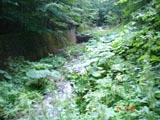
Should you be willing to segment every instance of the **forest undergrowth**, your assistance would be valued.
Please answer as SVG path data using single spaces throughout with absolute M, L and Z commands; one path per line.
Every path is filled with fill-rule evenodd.
M 1 83 L 0 114 L 5 119 L 25 119 L 34 120 L 35 119 L 68 120 L 133 120 L 137 119 L 142 120 L 156 120 L 160 119 L 159 110 L 160 100 L 159 61 L 160 61 L 159 52 L 160 40 L 159 42 L 160 33 L 150 30 L 146 27 L 142 30 L 136 27 L 136 22 L 130 22 L 129 24 L 107 33 L 108 34 L 101 34 L 93 38 L 87 43 L 74 46 L 68 48 L 66 53 L 56 56 L 41 59 L 39 62 L 31 62 L 27 61 L 22 58 L 13 59 L 9 59 L 8 69 L 6 71 L 2 70 L 0 71 L 2 80 Z M 73 90 L 72 97 L 55 105 L 55 100 L 53 97 L 50 103 L 54 105 L 61 111 L 55 116 L 50 119 L 43 105 L 44 94 L 51 93 L 57 89 L 54 84 L 58 81 L 62 80 L 62 78 L 71 83 Z M 34 106 L 37 103 L 41 108 L 43 112 L 38 113 Z M 91 31 L 91 34 L 95 32 Z
M 160 103 L 160 34 L 159 30 L 160 22 L 160 18 L 156 15 L 159 13 L 159 9 L 154 9 L 152 4 L 150 4 L 133 14 L 133 20 L 122 26 L 108 30 L 100 31 L 98 30 L 86 31 L 94 36 L 89 42 L 66 48 L 66 52 L 58 55 L 41 59 L 39 62 L 32 62 L 28 61 L 23 58 L 8 59 L 6 63 L 8 69 L 4 70 L 0 70 L 0 119 L 9 120 L 160 120 L 160 108 L 159 110 Z M 70 97 L 61 101 L 62 97 L 55 101 L 55 97 L 51 97 L 50 105 L 57 108 L 58 112 L 54 116 L 50 117 L 50 113 L 54 112 L 54 108 L 49 111 L 45 106 L 44 100 L 46 95 L 57 92 L 57 88 L 56 84 L 60 81 L 69 82 L 73 90 Z M 159 4 L 156 8 L 160 8 Z M 37 108 L 41 108 L 40 112 Z

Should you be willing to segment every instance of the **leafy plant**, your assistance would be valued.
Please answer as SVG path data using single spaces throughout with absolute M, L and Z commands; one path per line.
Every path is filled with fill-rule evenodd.
M 91 32 L 96 36 L 87 43 L 80 46 L 74 46 L 67 48 L 67 49 L 70 59 L 67 59 L 63 56 L 57 56 L 41 59 L 40 62 L 30 62 L 23 59 L 9 59 L 8 64 L 9 68 L 6 70 L 0 70 L 0 85 L 1 83 L 0 89 L 1 93 L 0 100 L 0 117 L 7 119 L 47 119 L 45 110 L 42 103 L 43 99 L 43 93 L 49 92 L 53 92 L 54 89 L 53 84 L 57 81 L 64 79 L 70 80 L 71 83 L 74 89 L 74 93 L 72 97 L 66 100 L 60 99 L 51 101 L 50 102 L 58 108 L 59 114 L 52 119 L 71 120 L 131 120 L 139 119 L 156 120 L 160 119 L 160 112 L 159 108 L 160 104 L 160 68 L 159 60 L 160 62 L 160 44 L 159 40 L 160 36 L 159 27 L 159 10 L 160 6 L 158 1 L 154 0 L 149 1 L 137 0 L 116 0 L 117 4 L 121 9 L 120 13 L 124 13 L 123 18 L 132 20 L 127 24 L 121 27 L 117 31 L 117 28 L 110 31 L 104 30 L 96 34 L 97 30 Z M 67 17 L 69 13 L 67 12 L 67 16 L 63 16 L 62 12 L 74 9 L 70 6 L 72 2 L 66 1 L 58 1 L 46 6 L 46 11 L 58 17 L 57 21 L 64 17 L 66 21 L 71 19 Z M 98 5 L 105 5 L 109 6 L 110 1 L 104 1 L 95 1 L 90 7 L 90 1 L 78 1 L 76 6 L 83 5 L 80 11 L 80 14 L 83 10 L 87 9 L 87 11 L 82 18 L 84 23 L 89 15 L 85 14 L 90 10 L 86 8 L 86 6 L 93 8 Z M 117 7 L 112 5 L 110 9 L 115 8 L 114 14 L 111 12 L 107 13 L 103 13 L 106 17 L 108 22 L 115 22 L 114 20 L 119 17 L 116 11 Z M 40 114 L 36 113 L 37 105 L 42 106 L 43 112 Z M 73 63 L 80 70 L 84 68 L 85 72 L 82 74 L 78 71 L 74 70 Z M 66 66 L 66 62 L 72 58 L 74 61 L 67 62 L 71 65 Z M 74 58 L 80 55 L 82 59 Z M 62 75 L 57 71 L 59 70 L 64 74 Z M 94 19 L 94 17 L 90 15 L 90 19 Z M 129 11 L 125 11 L 130 7 Z M 103 7 L 101 11 L 105 11 Z M 80 51 L 74 50 L 76 49 L 80 49 Z M 132 4 L 135 7 L 131 7 Z
M 49 66 L 53 66 L 51 67 L 55 69 L 61 67 L 62 66 L 66 63 L 67 59 L 62 56 L 54 56 L 56 57 L 51 57 L 45 58 L 40 60 L 40 62 L 44 64 L 45 62 L 45 64 L 49 64 Z

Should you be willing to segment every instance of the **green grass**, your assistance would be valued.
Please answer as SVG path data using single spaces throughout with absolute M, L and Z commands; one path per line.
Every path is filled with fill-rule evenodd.
M 109 28 L 108 26 L 108 28 L 98 29 L 98 26 L 96 29 L 96 27 L 90 30 L 86 30 L 81 33 L 83 34 L 91 34 L 91 35 L 99 37 L 99 36 L 103 36 L 109 34 L 113 32 L 118 32 L 122 30 L 124 25 L 122 24 L 118 24 L 120 25 L 117 25 L 113 27 Z

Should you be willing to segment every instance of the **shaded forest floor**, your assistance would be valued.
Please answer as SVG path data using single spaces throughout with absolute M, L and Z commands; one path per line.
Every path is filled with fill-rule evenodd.
M 8 71 L 0 70 L 1 76 L 0 87 L 0 91 L 2 91 L 0 98 L 0 113 L 1 119 L 12 120 L 88 120 L 136 120 L 134 119 L 143 120 L 156 120 L 160 119 L 160 109 L 159 111 L 160 102 L 159 59 L 154 55 L 149 56 L 146 52 L 148 43 L 152 41 L 143 41 L 144 43 L 135 40 L 132 38 L 139 36 L 150 37 L 154 36 L 154 33 L 141 34 L 141 32 L 134 24 L 130 23 L 128 25 L 116 27 L 110 30 L 98 30 L 86 31 L 83 33 L 91 33 L 94 37 L 89 42 L 68 47 L 65 52 L 54 56 L 41 59 L 39 62 L 31 62 L 27 61 L 22 58 L 13 59 L 9 59 L 7 63 Z M 145 45 L 145 49 L 138 46 L 141 45 Z

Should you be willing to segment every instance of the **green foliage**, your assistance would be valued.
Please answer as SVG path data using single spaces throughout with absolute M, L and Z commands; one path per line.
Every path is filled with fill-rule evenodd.
M 121 120 L 125 119 L 129 120 L 140 119 L 149 119 L 153 120 L 160 119 L 159 112 L 160 114 L 159 107 L 160 103 L 159 98 L 159 86 L 160 88 L 159 75 L 160 71 L 159 70 L 160 51 L 159 42 L 159 32 L 158 25 L 156 28 L 154 25 L 159 23 L 159 19 L 157 19 L 157 14 L 160 11 L 154 7 L 158 4 L 153 0 L 147 5 L 143 4 L 141 9 L 134 10 L 133 16 L 133 20 L 128 24 L 124 26 L 121 30 L 114 32 L 95 40 L 93 39 L 87 44 L 86 49 L 85 55 L 86 59 L 90 61 L 90 65 L 86 67 L 87 73 L 83 75 L 78 73 L 71 72 L 69 77 L 73 82 L 74 89 L 77 96 L 75 100 L 77 105 L 75 109 L 79 108 L 80 114 L 78 119 L 97 120 L 109 120 L 107 119 L 116 120 Z M 134 1 L 121 1 L 127 4 Z M 83 62 L 76 66 L 82 66 L 84 61 Z M 148 22 L 153 22 L 149 25 Z
M 57 56 L 45 58 L 37 62 L 29 62 L 22 59 L 9 59 L 9 64 L 8 62 L 9 69 L 5 70 L 0 70 L 0 89 L 1 93 L 0 100 L 0 116 L 10 119 L 26 118 L 31 119 L 35 118 L 39 119 L 38 115 L 34 114 L 35 110 L 33 107 L 34 104 L 42 104 L 42 95 L 43 93 L 54 89 L 50 80 L 59 80 L 63 77 L 57 70 L 53 70 L 61 67 L 61 71 L 65 74 L 65 78 L 71 81 L 74 89 L 74 96 L 66 101 L 60 102 L 61 99 L 55 100 L 53 104 L 60 109 L 61 112 L 53 119 L 68 120 L 140 120 L 144 119 L 149 120 L 160 120 L 160 112 L 159 108 L 160 104 L 160 62 L 160 34 L 159 29 L 160 23 L 159 12 L 160 5 L 159 1 L 153 0 L 150 1 L 146 0 L 119 0 L 114 2 L 119 2 L 117 4 L 121 9 L 124 14 L 123 18 L 128 18 L 132 20 L 118 30 L 111 30 L 114 32 L 102 31 L 96 34 L 96 31 L 91 32 L 96 36 L 86 44 L 83 44 L 87 47 L 81 46 L 76 46 L 67 48 L 69 57 L 72 58 L 82 55 L 84 59 L 80 61 L 76 58 L 73 64 L 80 69 L 84 68 L 87 71 L 83 74 L 76 71 L 65 70 L 66 66 L 62 67 L 68 60 L 63 56 Z M 57 20 L 61 19 L 60 14 L 72 3 L 64 0 L 59 2 L 50 4 L 46 7 L 47 11 L 59 16 Z M 103 1 L 93 1 L 95 6 L 88 4 L 90 1 L 78 1 L 76 6 L 83 4 L 82 8 L 79 6 L 80 10 L 76 11 L 82 12 L 88 6 L 93 7 L 98 6 L 103 4 L 109 6 L 110 1 L 105 0 Z M 115 12 L 114 15 L 111 13 L 104 13 L 108 19 L 111 15 L 111 19 L 106 22 L 117 20 L 115 16 L 119 12 Z M 112 4 L 110 9 L 114 8 L 114 10 L 119 9 Z M 87 13 L 83 17 L 84 23 L 87 18 Z M 42 115 L 44 119 L 47 119 L 44 112 Z M 59 13 L 53 13 L 58 9 Z M 69 67 L 73 68 L 72 63 Z M 66 17 L 65 21 L 70 18 Z M 76 49 L 80 49 L 80 51 L 74 50 Z
M 71 0 L 59 1 L 54 1 L 48 0 L 50 1 L 26 0 L 21 1 L 17 0 L 4 0 L 0 2 L 2 3 L 1 4 L 0 19 L 1 23 L 0 25 L 6 30 L 0 32 L 2 33 L 6 33 L 10 32 L 14 33 L 15 32 L 30 31 L 39 32 L 51 30 L 60 29 L 66 29 L 69 24 L 75 24 L 74 17 L 76 21 L 75 15 L 72 14 L 71 16 L 70 11 L 75 10 L 70 6 L 74 5 L 75 1 L 75 0 L 69 1 Z M 5 28 L 6 26 L 7 23 L 9 25 L 7 29 Z
M 0 70 L 0 79 L 4 79 L 2 78 L 7 79 L 12 79 L 12 77 L 8 74 L 9 73 L 3 70 Z
M 83 55 L 83 54 L 85 51 L 85 43 L 83 44 L 78 45 L 80 44 L 78 44 L 73 46 L 69 46 L 67 49 L 67 53 L 68 53 L 70 57 L 76 57 Z M 70 59 L 71 59 L 72 58 L 70 58 Z
M 118 1 L 116 0 L 89 0 L 87 1 L 78 1 L 77 3 L 78 7 L 82 9 L 82 12 L 80 13 L 84 13 L 81 16 L 81 20 L 82 24 L 85 24 L 91 26 L 97 26 L 110 25 L 108 26 L 118 24 L 120 23 L 123 16 L 122 13 L 121 7 L 114 4 Z M 85 10 L 85 14 L 84 12 Z
M 66 63 L 67 59 L 64 57 L 60 55 L 53 57 L 49 57 L 41 59 L 40 62 L 44 64 L 44 63 L 47 64 L 51 65 L 52 67 L 50 68 L 54 69 L 59 68 L 59 67 L 64 65 Z
M 25 59 L 21 57 L 19 58 L 9 58 L 6 64 L 9 68 L 5 71 L 0 69 L 0 75 L 1 79 L 0 84 L 1 84 L 0 89 L 1 93 L 0 100 L 0 117 L 2 118 L 9 119 L 15 119 L 24 118 L 27 116 L 29 117 L 25 119 L 30 119 L 34 116 L 33 113 L 35 113 L 36 114 L 34 106 L 34 104 L 38 104 L 40 107 L 42 103 L 43 94 L 49 92 L 53 91 L 55 89 L 53 84 L 55 79 L 56 80 L 60 80 L 62 76 L 58 71 L 52 69 L 54 68 L 52 67 L 56 65 L 52 65 L 52 62 L 50 64 L 46 63 L 42 60 L 43 62 L 31 62 L 24 60 Z M 51 57 L 52 61 L 57 61 L 57 57 Z M 59 67 L 63 65 L 64 64 L 60 64 L 56 63 L 59 64 L 55 67 Z M 60 61 L 64 63 L 67 60 L 64 58 L 65 61 Z
M 152 57 L 148 57 L 149 55 L 148 51 L 151 50 L 150 43 L 144 42 L 145 46 L 150 46 L 143 48 L 139 48 L 135 46 L 130 48 L 130 39 L 134 44 L 134 37 L 139 36 L 133 32 L 133 36 L 128 38 L 120 33 L 116 37 L 115 35 L 113 39 L 120 44 L 116 45 L 113 41 L 113 45 L 117 47 L 111 48 L 102 47 L 103 45 L 106 46 L 106 43 L 95 43 L 96 48 L 93 46 L 94 52 L 93 54 L 91 49 L 90 54 L 88 59 L 97 58 L 97 61 L 93 62 L 87 67 L 87 71 L 88 71 L 86 75 L 78 75 L 77 73 L 71 74 L 73 80 L 75 80 L 74 83 L 75 92 L 77 93 L 77 100 L 78 107 L 82 115 L 84 115 L 86 119 L 111 119 L 115 120 L 120 119 L 160 119 L 158 107 L 159 105 L 159 99 L 157 99 L 159 96 L 159 86 L 160 84 L 155 76 L 158 76 L 159 72 L 154 70 L 154 63 L 158 63 L 158 55 L 153 63 Z M 142 57 L 144 54 L 148 54 L 140 60 L 138 58 Z M 129 30 L 128 34 L 132 34 L 131 30 Z M 152 37 L 147 40 L 153 40 L 154 37 Z M 123 30 L 127 31 L 127 27 Z M 138 33 L 142 32 L 139 29 Z M 153 44 L 156 44 L 155 40 Z M 103 56 L 99 55 L 103 53 Z M 115 39 L 119 38 L 119 40 Z
M 96 25 L 99 26 L 111 26 L 119 24 L 122 22 L 129 22 L 126 20 L 131 20 L 133 15 L 137 17 L 138 18 L 142 17 L 140 18 L 143 20 L 146 18 L 147 21 L 150 21 L 154 19 L 152 16 L 158 12 L 160 11 L 158 9 L 159 5 L 159 1 L 153 0 L 91 0 L 87 1 L 80 1 L 78 2 L 78 6 L 81 6 L 82 11 L 85 11 L 85 14 L 82 15 L 82 23 L 85 24 L 92 26 Z M 159 19 L 158 16 L 155 16 L 155 17 Z M 156 9 L 152 9 L 156 7 L 158 8 Z M 149 7 L 144 7 L 144 6 L 148 6 Z M 150 19 L 148 18 L 149 16 L 150 18 Z M 136 11 L 136 15 L 135 13 Z M 140 21 L 139 23 L 141 23 Z

